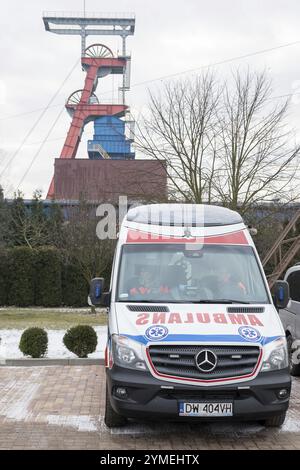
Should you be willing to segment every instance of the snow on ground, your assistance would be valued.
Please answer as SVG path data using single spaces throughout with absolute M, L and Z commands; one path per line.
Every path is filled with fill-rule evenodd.
M 97 424 L 91 415 L 70 415 L 66 416 L 56 415 L 47 415 L 46 419 L 48 424 L 53 425 L 76 428 L 78 431 L 85 432 L 91 432 L 99 430 Z
M 91 312 L 91 308 L 89 307 L 82 307 L 78 308 L 72 307 L 34 307 L 36 306 L 30 307 L 22 307 L 6 306 L 4 307 L 0 307 L 0 312 L 4 311 L 5 312 L 14 311 L 35 312 L 43 313 L 47 314 L 53 312 L 58 313 L 56 312 L 63 313 L 85 313 L 87 314 Z M 106 308 L 98 308 L 96 309 L 97 313 L 105 312 Z
M 23 330 L 7 329 L 5 330 L 0 330 L 0 359 L 18 359 L 24 357 L 18 346 Z M 76 358 L 77 356 L 69 351 L 64 345 L 62 340 L 66 330 L 46 330 L 48 334 L 48 351 L 45 357 L 53 359 L 62 358 L 67 359 L 72 358 Z M 98 337 L 98 342 L 96 351 L 88 356 L 90 358 L 103 358 L 106 344 L 107 334 L 107 326 L 98 326 L 94 328 Z

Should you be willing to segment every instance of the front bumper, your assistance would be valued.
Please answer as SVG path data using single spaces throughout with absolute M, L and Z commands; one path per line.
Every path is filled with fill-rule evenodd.
M 121 368 L 114 365 L 112 369 L 107 369 L 107 388 L 113 409 L 119 414 L 129 418 L 154 420 L 185 421 L 207 420 L 207 418 L 181 417 L 178 413 L 179 401 L 195 402 L 200 401 L 226 401 L 233 402 L 233 417 L 227 418 L 210 418 L 225 420 L 262 420 L 284 412 L 288 409 L 291 386 L 291 379 L 288 369 L 272 372 L 260 373 L 255 379 L 237 384 L 230 384 L 212 387 L 197 386 L 161 381 L 153 377 L 150 373 Z M 116 397 L 116 387 L 125 387 L 128 395 L 123 398 Z M 278 398 L 278 391 L 285 388 L 290 392 L 285 399 Z

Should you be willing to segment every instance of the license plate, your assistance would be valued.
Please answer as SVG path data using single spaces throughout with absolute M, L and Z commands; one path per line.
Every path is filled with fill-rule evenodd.
M 225 402 L 204 402 L 200 403 L 186 402 L 179 402 L 179 416 L 204 417 L 210 417 L 233 416 L 233 403 Z

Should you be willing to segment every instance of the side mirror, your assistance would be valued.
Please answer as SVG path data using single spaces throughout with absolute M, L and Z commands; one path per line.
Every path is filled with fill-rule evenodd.
M 274 302 L 275 307 L 279 309 L 282 309 L 286 308 L 290 299 L 290 295 L 289 286 L 288 282 L 284 281 L 276 281 L 272 289 L 272 294 Z
M 102 305 L 102 297 L 104 285 L 104 278 L 95 278 L 91 280 L 89 297 L 92 305 L 94 306 L 98 306 Z

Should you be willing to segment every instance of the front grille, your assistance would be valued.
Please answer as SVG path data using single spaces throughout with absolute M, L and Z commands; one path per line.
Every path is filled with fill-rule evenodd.
M 260 348 L 257 346 L 224 346 L 220 345 L 216 346 L 192 345 L 153 345 L 149 347 L 149 354 L 155 371 L 161 375 L 172 376 L 185 379 L 210 381 L 211 380 L 231 378 L 236 378 L 246 375 L 250 375 L 254 370 L 257 364 L 260 354 Z M 213 371 L 207 372 L 200 371 L 196 365 L 196 357 L 199 352 L 205 350 L 213 351 L 217 358 L 217 364 Z
M 137 305 L 129 304 L 131 305 L 127 305 L 127 307 L 130 311 L 137 312 L 169 312 L 169 308 L 166 306 L 145 305 Z

